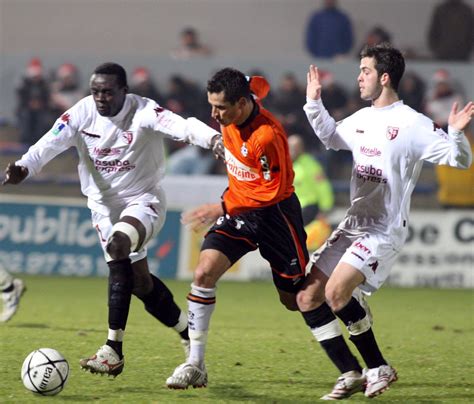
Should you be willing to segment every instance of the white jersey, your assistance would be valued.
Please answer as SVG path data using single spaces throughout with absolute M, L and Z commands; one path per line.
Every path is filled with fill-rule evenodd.
M 58 154 L 71 147 L 76 147 L 79 155 L 78 170 L 82 193 L 87 196 L 89 208 L 107 216 L 114 209 L 120 209 L 134 201 L 144 201 L 155 202 L 161 197 L 160 183 L 164 175 L 165 163 L 164 159 L 163 136 L 210 149 L 212 137 L 219 133 L 195 118 L 185 119 L 159 106 L 155 101 L 132 94 L 127 94 L 123 107 L 117 115 L 112 117 L 104 117 L 98 113 L 92 96 L 85 97 L 62 115 L 53 126 L 16 164 L 28 168 L 30 177 L 37 174 L 43 166 Z
M 370 233 L 380 234 L 390 240 L 394 248 L 398 250 L 404 243 L 408 230 L 408 218 L 411 196 L 422 167 L 423 161 L 465 169 L 469 167 L 472 161 L 470 145 L 463 133 L 450 128 L 447 134 L 428 118 L 399 101 L 389 106 L 381 108 L 369 107 L 360 110 L 337 124 L 324 107 L 321 100 L 307 100 L 304 110 L 313 129 L 327 149 L 350 150 L 353 156 L 353 165 L 350 189 L 351 205 L 339 227 L 355 236 Z

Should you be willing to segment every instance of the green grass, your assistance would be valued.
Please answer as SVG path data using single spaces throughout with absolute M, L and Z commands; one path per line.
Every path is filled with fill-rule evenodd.
M 178 364 L 183 363 L 183 353 L 176 334 L 158 323 L 144 311 L 140 301 L 133 299 L 124 345 L 126 360 L 125 372 L 115 379 L 85 373 L 79 369 L 78 358 L 92 354 L 105 341 L 107 328 L 106 279 L 42 277 L 24 276 L 28 289 L 22 301 L 20 310 L 10 322 L 0 326 L 0 403 L 7 403 L 76 403 L 95 401 L 111 403 L 275 403 L 288 404 L 311 403 L 330 390 L 339 374 L 314 340 L 299 314 L 286 311 L 279 303 L 273 285 L 264 282 L 246 283 L 221 282 L 218 287 L 216 309 L 212 318 L 207 355 L 209 388 L 175 391 L 166 389 L 164 382 Z M 448 290 L 383 288 L 369 299 L 375 319 L 374 330 L 386 358 L 397 368 L 400 379 L 390 390 L 375 400 L 382 402 L 415 403 L 474 403 L 474 294 L 472 290 Z M 29 352 L 40 347 L 52 347 L 63 353 L 70 363 L 71 373 L 65 390 L 55 397 L 38 397 L 24 389 L 20 377 L 21 364 Z M 167 281 L 177 300 L 183 308 L 190 282 Z M 362 394 L 351 397 L 351 402 L 369 402 Z

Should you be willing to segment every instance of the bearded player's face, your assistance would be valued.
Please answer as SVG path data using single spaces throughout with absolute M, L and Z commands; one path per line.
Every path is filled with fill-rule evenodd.
M 375 67 L 375 59 L 371 57 L 366 57 L 361 59 L 360 68 L 360 73 L 358 77 L 358 81 L 360 93 L 361 98 L 368 101 L 377 99 L 380 95 L 382 91 L 382 86 L 379 75 Z

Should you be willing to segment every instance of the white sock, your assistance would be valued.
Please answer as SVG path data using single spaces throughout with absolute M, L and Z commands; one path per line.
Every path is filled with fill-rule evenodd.
M 190 342 L 190 349 L 189 362 L 202 368 L 204 363 L 205 350 L 207 341 L 210 319 L 215 307 L 215 294 L 216 288 L 203 288 L 192 284 L 191 287 L 191 291 L 188 295 L 188 322 Z

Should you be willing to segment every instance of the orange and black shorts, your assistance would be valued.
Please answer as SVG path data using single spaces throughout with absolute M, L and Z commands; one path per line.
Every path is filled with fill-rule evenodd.
M 269 262 L 272 272 L 274 284 L 279 289 L 292 293 L 296 293 L 302 285 L 305 275 L 305 269 L 309 256 L 306 246 L 306 234 L 304 230 L 300 204 L 297 196 L 293 193 L 290 197 L 274 205 L 249 211 L 239 215 L 231 216 L 227 215 L 220 217 L 206 235 L 201 250 L 212 249 L 218 250 L 226 256 L 232 264 L 237 261 L 248 252 L 258 249 L 262 257 Z

